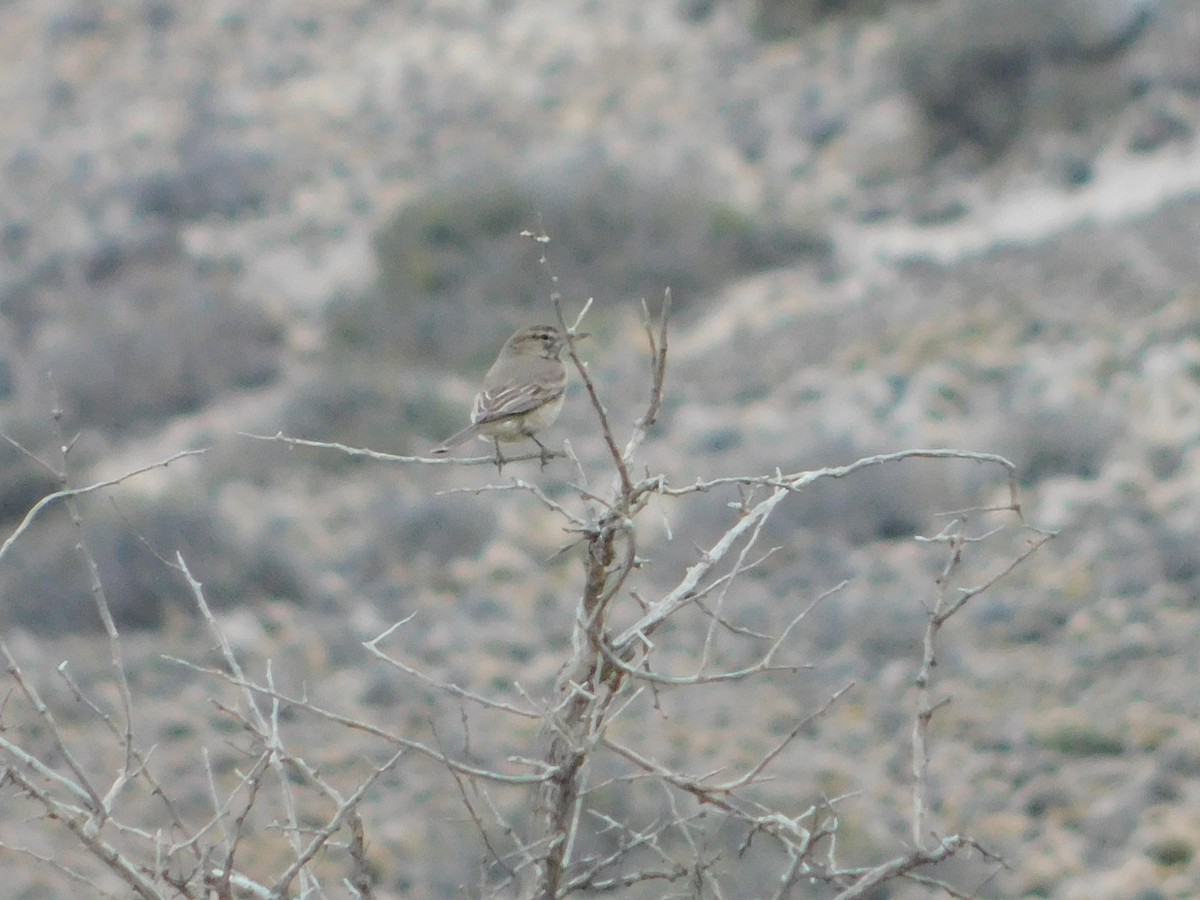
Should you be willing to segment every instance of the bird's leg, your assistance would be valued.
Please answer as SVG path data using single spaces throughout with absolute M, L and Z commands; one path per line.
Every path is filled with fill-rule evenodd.
M 536 443 L 539 448 L 540 454 L 541 468 L 544 470 L 550 459 L 553 458 L 553 452 L 532 434 L 527 436 Z
M 500 442 L 497 438 L 493 440 L 495 451 L 495 461 L 497 465 L 498 473 L 502 473 L 503 466 L 507 461 L 503 456 L 501 451 Z

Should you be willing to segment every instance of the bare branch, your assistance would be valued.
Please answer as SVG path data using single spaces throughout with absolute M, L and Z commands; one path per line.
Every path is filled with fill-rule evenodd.
M 497 464 L 495 456 L 471 457 L 430 457 L 392 454 L 364 448 L 358 448 L 335 442 L 326 442 L 287 436 L 282 431 L 270 436 L 244 432 L 237 432 L 238 436 L 259 441 L 281 443 L 290 446 L 336 451 L 352 457 L 360 457 L 380 462 L 401 463 L 418 463 L 426 465 L 489 466 Z M 534 460 L 565 458 L 566 454 L 559 451 L 550 451 L 546 453 L 530 453 L 504 457 L 504 463 Z
M 83 803 L 92 806 L 97 803 L 97 799 L 83 787 L 50 768 L 38 758 L 29 753 L 19 746 L 0 736 L 0 748 L 10 755 L 17 763 L 65 789 Z M 72 813 L 80 813 L 83 809 L 72 807 Z
M 713 618 L 710 622 L 697 666 L 697 674 L 702 673 L 707 666 L 713 647 L 721 612 L 730 587 L 734 580 L 748 568 L 746 557 L 755 545 L 761 533 L 762 528 L 766 521 L 766 517 L 757 517 L 754 527 L 750 531 L 735 558 L 731 569 L 718 594 Z
M 512 775 L 467 765 L 444 755 L 438 751 L 420 742 L 408 739 L 366 722 L 349 717 L 321 707 L 301 697 L 293 697 L 219 669 L 201 666 L 184 659 L 163 654 L 162 659 L 192 670 L 218 678 L 236 687 L 280 702 L 342 726 L 381 738 L 387 742 L 413 751 L 440 764 L 454 767 L 456 771 L 464 775 L 504 784 L 517 785 L 534 785 L 543 783 L 554 774 L 550 770 L 534 775 Z
M 270 763 L 272 754 L 267 751 L 260 754 L 250 772 L 244 777 L 243 782 L 247 789 L 247 795 L 240 814 L 234 819 L 232 833 L 228 840 L 224 861 L 220 867 L 208 873 L 205 882 L 216 888 L 223 895 L 231 895 L 231 879 L 235 876 L 234 859 L 239 845 L 245 833 L 246 819 L 257 798 L 263 774 Z
M 452 768 L 447 768 L 447 771 L 455 783 L 463 803 L 489 854 L 496 863 L 510 878 L 515 877 L 516 873 L 502 857 L 494 847 L 490 836 L 466 789 L 463 778 Z M 438 742 L 438 748 L 444 755 L 448 755 L 435 726 L 433 729 L 435 738 Z
M 0 849 L 27 856 L 38 864 L 59 872 L 71 881 L 84 885 L 95 895 L 116 900 L 120 898 L 96 884 L 96 879 L 76 870 L 56 859 L 35 852 L 28 848 L 0 842 Z
M 795 491 L 823 478 L 840 479 L 851 475 L 864 468 L 911 459 L 962 459 L 984 464 L 999 465 L 1005 470 L 1011 503 L 996 510 L 1012 511 L 1021 516 L 1016 466 L 1004 457 L 994 454 L 946 448 L 938 449 L 913 449 L 861 458 L 845 466 L 831 467 L 785 475 L 761 476 L 730 476 L 698 481 L 678 489 L 669 487 L 660 475 L 635 485 L 635 491 L 655 491 L 665 496 L 680 496 L 691 493 L 706 492 L 716 487 L 727 485 L 740 485 L 774 487 Z
M 45 726 L 56 749 L 74 775 L 73 792 L 78 791 L 85 797 L 90 816 L 102 823 L 108 812 L 97 788 L 67 745 L 55 717 L 38 693 L 24 676 L 21 669 L 5 641 L 0 636 L 0 651 L 6 660 L 8 672 Z M 32 757 L 13 745 L 1 738 L 0 746 L 28 766 Z M 41 775 L 50 771 L 38 761 L 35 767 Z M 65 787 L 68 780 L 55 775 L 54 780 Z
M 701 581 L 745 534 L 755 532 L 759 525 L 788 494 L 788 488 L 779 487 L 768 497 L 754 506 L 748 513 L 740 518 L 710 549 L 705 552 L 700 560 L 688 569 L 683 580 L 670 592 L 661 599 L 651 605 L 651 609 L 634 624 L 621 633 L 613 642 L 613 648 L 616 655 L 620 657 L 637 641 L 645 639 L 679 609 L 691 602 Z
M 602 434 L 620 481 L 622 495 L 627 497 L 632 495 L 632 485 L 625 462 L 617 446 L 608 418 L 607 412 L 599 397 L 598 393 L 585 365 L 576 352 L 574 339 L 566 325 L 560 296 L 555 292 L 552 299 L 560 328 L 568 335 L 567 353 L 579 374 L 592 406 L 598 418 Z
M 960 595 L 951 603 L 939 612 L 939 626 L 961 609 L 970 600 L 989 589 L 1008 575 L 1042 547 L 1046 543 L 1056 536 L 1058 532 L 1037 532 L 1034 538 L 1030 540 L 1025 550 L 1009 561 L 1003 568 L 980 585 L 972 588 L 960 589 Z
M 119 851 L 100 837 L 93 826 L 91 817 L 75 813 L 61 804 L 15 769 L 9 768 L 5 774 L 22 792 L 42 805 L 50 816 L 61 822 L 88 851 L 125 882 L 142 900 L 166 900 L 150 880 Z
M 125 757 L 122 770 L 115 779 L 105 799 L 105 809 L 127 781 L 135 767 L 138 756 L 134 743 L 133 703 L 124 665 L 118 632 L 107 599 L 96 562 L 83 535 L 82 521 L 73 497 L 65 501 L 79 538 L 76 548 L 83 559 L 88 572 L 92 597 L 105 631 L 109 646 L 110 664 L 121 701 L 124 729 L 118 740 L 124 751 Z
M 135 773 L 149 785 L 152 795 L 162 803 L 173 825 L 181 835 L 186 833 L 187 829 L 175 804 L 168 792 L 155 777 L 149 767 L 149 753 L 144 754 L 135 747 L 131 747 L 131 752 L 137 767 Z M 88 706 L 119 742 L 124 740 L 126 735 L 109 714 L 104 711 L 83 692 L 68 670 L 67 663 L 63 662 L 58 668 L 59 673 L 78 702 Z M 193 844 L 192 848 L 198 859 L 200 854 Z
M 375 638 L 362 644 L 370 653 L 400 671 L 430 686 L 459 698 L 471 701 L 485 707 L 532 719 L 541 719 L 542 713 L 535 709 L 523 709 L 467 690 L 456 684 L 435 679 L 423 672 L 387 654 L 379 648 L 378 644 L 386 639 L 402 626 L 412 620 L 415 613 L 395 623 Z
M 80 496 L 120 484 L 139 475 L 157 468 L 164 468 L 182 458 L 200 455 L 207 452 L 203 449 L 179 452 L 166 459 L 136 469 L 114 478 L 101 481 L 84 487 L 60 490 L 44 497 L 31 508 L 11 535 L 0 547 L 0 561 L 4 558 L 15 541 L 23 534 L 42 511 L 55 502 L 68 498 Z
M 435 496 L 442 496 L 458 494 L 470 494 L 477 495 L 485 493 L 511 491 L 517 490 L 526 492 L 531 494 L 550 510 L 562 516 L 580 529 L 588 527 L 588 523 L 546 495 L 544 491 L 536 485 L 515 477 L 512 482 L 507 484 L 491 484 L 469 487 L 454 488 L 435 492 Z
M 626 463 L 631 462 L 645 439 L 649 429 L 656 423 L 663 402 L 668 345 L 668 326 L 672 304 L 672 293 L 669 287 L 665 289 L 659 314 L 657 334 L 655 331 L 647 304 L 642 300 L 643 323 L 650 351 L 650 392 L 646 410 L 635 423 L 633 430 L 622 457 Z
M 289 868 L 280 876 L 271 892 L 273 897 L 283 895 L 293 880 L 309 863 L 332 836 L 344 825 L 348 818 L 366 794 L 367 790 L 384 774 L 392 768 L 407 751 L 401 749 L 380 766 L 376 768 L 340 806 L 324 827 L 320 830 Z
M 964 535 L 965 518 L 951 520 L 935 538 L 917 538 L 922 542 L 947 544 L 946 561 L 936 583 L 937 590 L 933 606 L 927 608 L 927 620 L 923 638 L 921 663 L 916 679 L 918 695 L 912 730 L 913 809 L 911 823 L 911 835 L 915 848 L 924 848 L 930 832 L 927 822 L 930 759 L 928 733 L 930 722 L 937 711 L 950 702 L 949 698 L 933 700 L 932 684 L 936 663 L 936 640 L 941 627 L 971 599 L 996 584 L 1052 538 L 1054 534 L 1024 526 L 1034 534 L 1023 551 L 1012 559 L 997 573 L 975 588 L 960 590 L 958 597 L 951 597 L 950 586 L 954 573 L 962 564 L 965 547 L 982 539 Z M 996 533 L 992 529 L 983 538 Z
M 978 847 L 972 840 L 955 835 L 944 839 L 932 851 L 915 850 L 904 856 L 894 859 L 872 869 L 854 880 L 852 885 L 836 895 L 835 900 L 856 900 L 869 896 L 878 885 L 904 875 L 917 868 L 942 862 L 964 847 Z

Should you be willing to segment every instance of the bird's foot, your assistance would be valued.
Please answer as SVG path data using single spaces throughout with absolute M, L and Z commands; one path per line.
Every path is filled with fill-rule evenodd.
M 550 460 L 554 458 L 554 452 L 552 451 L 535 438 L 531 438 L 536 443 L 539 448 L 539 452 L 541 469 L 545 469 Z
M 494 460 L 497 466 L 498 473 L 502 473 L 504 464 L 509 461 L 503 455 L 500 446 L 500 442 L 498 441 L 494 441 L 495 453 L 495 458 Z

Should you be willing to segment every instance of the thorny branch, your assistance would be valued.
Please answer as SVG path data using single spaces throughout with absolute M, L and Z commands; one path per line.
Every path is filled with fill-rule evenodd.
M 71 489 L 66 488 L 43 497 L 27 512 L 18 526 L 0 547 L 0 562 L 4 558 L 18 538 L 27 530 L 35 519 L 48 507 L 58 501 L 80 496 L 118 485 L 139 475 L 157 468 L 163 468 L 180 459 L 200 455 L 207 452 L 203 449 L 179 452 L 164 460 L 150 464 L 122 475 L 83 487 Z
M 716 628 L 752 636 L 722 615 L 725 599 L 736 578 L 756 563 L 748 561 L 766 522 L 781 504 L 818 480 L 846 478 L 866 468 L 918 459 L 963 460 L 1000 467 L 1008 484 L 1009 503 L 996 509 L 963 511 L 963 515 L 1007 511 L 1023 523 L 1015 465 L 998 455 L 953 449 L 913 449 L 863 458 L 842 466 L 783 474 L 727 476 L 674 487 L 661 474 L 634 481 L 630 469 L 661 409 L 665 383 L 671 296 L 667 291 L 656 323 L 644 308 L 644 326 L 650 353 L 650 395 L 622 450 L 595 383 L 569 338 L 567 353 L 578 372 L 615 475 L 608 495 L 581 487 L 577 493 L 586 510 L 578 511 L 530 482 L 516 478 L 509 484 L 455 489 L 451 494 L 523 490 L 564 521 L 583 546 L 584 577 L 575 622 L 572 658 L 561 671 L 558 700 L 547 709 L 513 707 L 428 675 L 379 651 L 379 642 L 403 622 L 367 644 L 368 649 L 408 676 L 447 695 L 496 711 L 545 717 L 543 762 L 531 779 L 540 782 L 541 832 L 529 840 L 512 837 L 523 864 L 508 871 L 516 879 L 527 862 L 537 870 L 528 896 L 553 899 L 584 885 L 627 885 L 651 877 L 678 876 L 674 871 L 644 871 L 598 881 L 600 869 L 573 857 L 588 796 L 587 773 L 597 749 L 603 748 L 706 805 L 713 805 L 757 832 L 771 834 L 789 846 L 795 876 L 816 877 L 844 884 L 846 897 L 857 896 L 881 880 L 900 877 L 971 844 L 968 838 L 949 840 L 926 852 L 924 837 L 915 841 L 919 851 L 867 872 L 840 869 L 832 858 L 820 864 L 814 855 L 815 842 L 831 834 L 824 825 L 781 827 L 777 812 L 754 810 L 735 800 L 739 791 L 756 782 L 800 732 L 798 727 L 764 755 L 741 777 L 715 787 L 663 767 L 607 735 L 616 702 L 629 685 L 649 685 L 652 689 L 737 682 L 759 673 L 798 671 L 799 665 L 779 665 L 774 659 L 812 606 L 793 618 L 753 663 L 737 668 L 709 671 Z M 724 487 L 750 488 L 740 502 L 738 519 L 701 552 L 676 585 L 654 600 L 639 599 L 644 611 L 637 620 L 615 633 L 608 629 L 609 608 L 639 565 L 635 519 L 653 498 L 684 498 Z M 650 667 L 656 631 L 682 610 L 699 607 L 711 620 L 693 673 L 678 677 L 657 672 Z M 914 798 L 926 789 L 926 729 L 938 706 L 926 704 L 918 711 L 914 732 Z M 990 587 L 1041 545 L 1039 541 L 974 592 L 963 592 L 943 602 L 930 620 L 933 633 L 970 597 Z M 412 747 L 416 752 L 440 759 L 461 785 L 461 778 L 495 778 L 496 772 L 468 772 L 441 749 Z M 275 436 L 292 445 L 322 446 L 388 461 L 424 463 L 420 457 L 399 457 Z M 558 290 L 551 295 L 560 329 L 572 336 L 581 321 L 568 325 Z M 923 806 L 914 813 L 914 835 L 923 831 Z M 822 714 L 843 694 L 839 691 L 805 723 Z M 484 823 L 472 812 L 477 827 L 483 835 Z M 530 235 L 545 247 L 547 237 Z M 700 605 L 711 594 L 713 606 Z
M 722 896 L 716 866 L 724 861 L 701 822 L 708 813 L 741 830 L 741 854 L 761 835 L 783 848 L 788 859 L 774 892 L 782 899 L 803 881 L 821 881 L 839 890 L 838 900 L 867 897 L 879 885 L 899 877 L 938 885 L 921 870 L 969 849 L 991 858 L 975 840 L 963 835 L 939 837 L 929 823 L 929 723 L 945 702 L 932 695 L 936 642 L 941 627 L 971 599 L 994 586 L 1052 537 L 1024 523 L 1014 464 L 998 455 L 951 449 L 914 449 L 862 458 L 847 465 L 802 472 L 727 476 L 674 487 L 661 474 L 635 479 L 630 472 L 663 405 L 672 294 L 666 291 L 656 322 L 642 304 L 649 357 L 649 396 L 623 444 L 572 338 L 589 306 L 569 328 L 558 291 L 551 298 L 614 473 L 608 493 L 588 487 L 571 445 L 552 454 L 574 462 L 583 485 L 566 501 L 523 479 L 447 493 L 522 491 L 530 494 L 582 544 L 583 577 L 574 618 L 571 650 L 549 699 L 530 698 L 517 683 L 524 703 L 505 702 L 431 674 L 380 648 L 412 618 L 403 618 L 363 646 L 402 676 L 459 704 L 466 733 L 469 711 L 541 722 L 540 745 L 530 758 L 509 757 L 513 772 L 474 762 L 469 734 L 460 752 L 425 743 L 277 689 L 269 664 L 263 682 L 248 676 L 180 553 L 175 559 L 221 657 L 220 668 L 175 661 L 232 687 L 241 696 L 236 708 L 213 702 L 250 736 L 250 768 L 223 798 L 206 755 L 214 809 L 199 827 L 185 826 L 134 740 L 132 697 L 95 562 L 81 550 L 109 639 L 123 715 L 120 721 L 105 712 L 62 670 L 73 694 L 104 722 L 124 757 L 123 768 L 106 791 L 75 757 L 52 715 L 0 639 L 11 679 L 43 723 L 60 761 L 56 767 L 0 734 L 0 749 L 10 762 L 0 777 L 40 805 L 141 897 L 288 897 L 296 880 L 300 896 L 326 896 L 313 865 L 341 833 L 353 866 L 344 885 L 360 898 L 372 896 L 361 802 L 406 755 L 433 761 L 451 778 L 485 849 L 492 880 L 481 876 L 479 893 L 556 900 L 571 893 L 619 891 L 647 881 L 684 882 L 696 896 Z M 847 683 L 733 772 L 686 773 L 611 727 L 632 709 L 659 708 L 659 691 L 743 682 L 765 673 L 790 674 L 807 667 L 786 662 L 784 651 L 811 610 L 845 583 L 819 596 L 774 634 L 740 625 L 725 606 L 737 580 L 772 552 L 758 547 L 765 524 L 779 505 L 817 481 L 912 459 L 965 460 L 1000 468 L 1008 484 L 1009 501 L 996 509 L 965 510 L 932 541 L 947 544 L 949 555 L 928 614 L 912 734 L 913 776 L 912 850 L 870 868 L 846 868 L 836 861 L 837 807 L 845 797 L 825 798 L 790 816 L 752 790 L 771 778 L 805 731 L 814 728 L 852 686 Z M 636 517 L 654 500 L 687 498 L 726 488 L 742 490 L 736 518 L 669 589 L 646 599 L 628 582 L 647 561 L 639 556 Z M 389 747 L 389 755 L 346 792 L 284 741 L 285 710 L 368 735 Z M 971 516 L 1008 511 L 1033 535 L 1025 550 L 975 588 L 951 588 L 968 543 L 964 525 Z M 280 816 L 275 824 L 292 857 L 269 878 L 256 878 L 236 867 L 251 833 L 249 815 L 273 778 Z M 708 617 L 703 642 L 692 655 L 695 665 L 683 676 L 656 671 L 656 652 L 671 636 L 663 625 L 689 607 Z M 111 807 L 126 785 L 140 779 L 167 804 L 170 839 L 117 821 Z M 393 463 L 429 465 L 492 465 L 495 459 L 402 456 L 279 434 L 244 437 Z M 661 788 L 667 813 L 637 826 L 600 805 L 608 793 L 641 781 Z M 48 505 L 116 484 L 143 469 L 121 478 L 57 492 L 37 503 L 0 549 L 0 559 Z M 718 659 L 717 631 L 763 642 L 749 663 L 734 667 Z M 488 792 L 500 789 L 538 795 L 535 823 L 520 821 Z M 104 828 L 154 844 L 153 863 L 141 863 L 108 840 Z M 317 825 L 302 813 L 295 791 L 301 781 L 333 808 Z M 641 605 L 640 616 L 620 629 L 610 624 L 610 606 L 628 595 Z M 543 460 L 541 452 L 507 460 Z M 181 870 L 178 856 L 187 853 L 193 861 Z M 192 450 L 146 468 L 167 465 Z
M 494 455 L 479 457 L 453 457 L 398 455 L 365 448 L 352 447 L 341 443 L 320 441 L 288 436 L 281 431 L 271 435 L 239 432 L 238 436 L 260 441 L 284 444 L 291 447 L 301 447 L 320 450 L 333 450 L 345 455 L 390 463 L 418 463 L 426 465 L 476 466 L 480 465 L 493 466 L 497 463 Z M 544 459 L 565 458 L 566 454 L 560 451 L 551 451 L 547 453 L 529 453 L 512 456 L 505 456 L 504 461 L 508 463 Z
M 928 847 L 930 838 L 938 839 L 929 827 L 929 726 L 936 712 L 950 701 L 949 697 L 934 701 L 933 684 L 936 663 L 936 642 L 940 630 L 952 616 L 961 610 L 968 601 L 993 586 L 1054 537 L 1053 533 L 1034 530 L 1024 550 L 982 584 L 973 588 L 952 590 L 953 577 L 963 565 L 965 548 L 981 539 L 967 536 L 968 514 L 959 514 L 934 538 L 919 538 L 922 542 L 945 544 L 947 549 L 946 561 L 936 583 L 934 603 L 926 609 L 926 627 L 923 635 L 921 664 L 915 680 L 918 695 L 912 730 L 913 805 L 911 827 L 912 844 L 920 851 Z

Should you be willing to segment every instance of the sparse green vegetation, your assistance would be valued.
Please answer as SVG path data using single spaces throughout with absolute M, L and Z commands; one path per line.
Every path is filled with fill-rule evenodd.
M 474 354 L 491 352 L 492 344 L 520 324 L 551 287 L 537 264 L 539 248 L 519 237 L 520 230 L 544 227 L 553 237 L 547 249 L 552 270 L 566 283 L 604 287 L 607 296 L 620 299 L 656 296 L 665 284 L 672 287 L 680 310 L 698 302 L 730 278 L 811 256 L 822 257 L 831 249 L 827 236 L 751 214 L 684 181 L 653 181 L 624 170 L 583 161 L 522 176 L 489 167 L 434 186 L 402 206 L 376 234 L 375 247 L 380 273 L 376 289 L 362 296 L 341 298 L 330 307 L 328 326 L 334 360 L 351 351 L 396 362 L 448 365 L 479 363 Z M 603 324 L 605 311 L 598 309 L 593 320 Z

